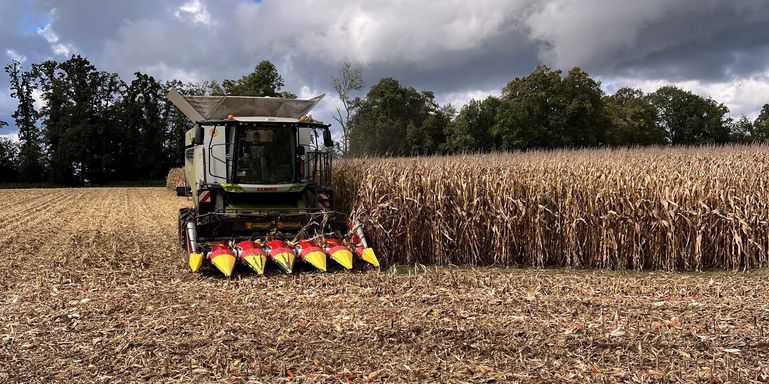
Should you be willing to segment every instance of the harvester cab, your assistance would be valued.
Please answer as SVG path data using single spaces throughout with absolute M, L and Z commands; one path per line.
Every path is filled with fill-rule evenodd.
M 306 114 L 322 99 L 323 95 L 307 100 L 233 96 L 184 96 L 172 89 L 166 97 L 196 125 L 185 134 L 185 168 L 186 187 L 177 190 L 177 194 L 190 196 L 195 206 L 179 210 L 179 244 L 187 255 L 189 268 L 195 273 L 207 261 L 229 278 L 237 263 L 242 263 L 261 275 L 271 263 L 287 273 L 292 273 L 297 259 L 323 271 L 327 270 L 327 257 L 347 269 L 352 269 L 355 258 L 378 267 L 379 263 L 372 249 L 368 246 L 361 225 L 335 210 L 334 191 L 331 185 L 331 170 L 333 158 L 333 143 L 328 125 L 305 121 Z

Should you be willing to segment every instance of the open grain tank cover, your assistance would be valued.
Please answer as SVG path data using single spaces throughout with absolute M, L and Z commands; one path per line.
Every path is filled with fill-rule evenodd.
M 289 99 L 265 97 L 231 96 L 183 96 L 173 89 L 167 94 L 167 98 L 193 122 L 212 120 L 226 120 L 229 114 L 238 117 L 267 117 L 298 118 L 308 113 L 325 95 L 321 95 L 308 100 Z

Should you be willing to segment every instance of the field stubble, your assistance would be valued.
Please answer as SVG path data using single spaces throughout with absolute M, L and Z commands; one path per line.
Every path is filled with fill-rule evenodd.
M 767 334 L 769 325 L 768 280 L 762 273 L 688 274 L 446 267 L 411 273 L 306 273 L 288 276 L 275 273 L 262 279 L 244 270 L 232 281 L 211 273 L 196 276 L 187 272 L 176 242 L 176 210 L 188 202 L 163 188 L 0 190 L 0 247 L 3 261 L 0 270 L 0 382 L 299 382 L 469 382 L 550 382 L 754 380 L 769 381 Z

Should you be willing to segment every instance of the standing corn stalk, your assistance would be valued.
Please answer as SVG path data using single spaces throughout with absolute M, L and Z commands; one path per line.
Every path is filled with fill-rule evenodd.
M 765 146 L 731 146 L 725 147 L 558 151 L 450 157 L 375 159 L 353 159 L 340 161 L 333 178 L 342 201 L 351 201 L 350 210 L 357 212 L 366 227 L 372 229 L 371 239 L 390 262 L 436 264 L 559 266 L 586 268 L 689 270 L 718 269 L 750 269 L 769 267 L 769 148 Z

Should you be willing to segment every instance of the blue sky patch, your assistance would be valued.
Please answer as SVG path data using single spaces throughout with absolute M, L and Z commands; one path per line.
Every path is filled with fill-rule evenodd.
M 19 22 L 18 26 L 22 33 L 27 36 L 38 34 L 37 33 L 38 30 L 42 29 L 51 22 L 52 18 L 52 12 L 44 13 L 36 13 L 29 11 L 24 14 L 24 16 Z

